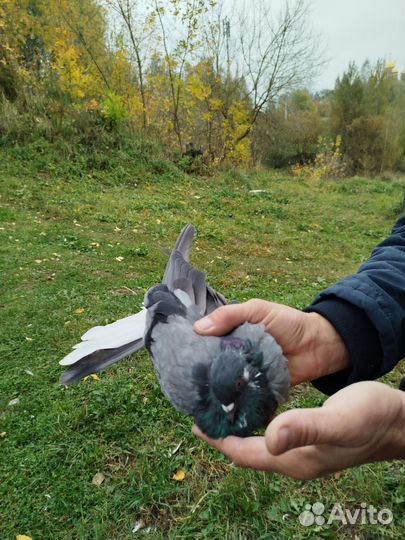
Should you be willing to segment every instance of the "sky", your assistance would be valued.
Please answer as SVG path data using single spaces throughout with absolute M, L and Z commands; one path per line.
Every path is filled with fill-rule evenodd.
M 337 76 L 342 74 L 352 59 L 360 66 L 367 58 L 373 62 L 381 58 L 394 62 L 400 71 L 405 70 L 405 0 L 311 0 L 311 21 L 315 32 L 321 34 L 326 56 L 329 62 L 317 79 L 313 81 L 313 89 L 318 90 L 326 88 L 333 88 Z

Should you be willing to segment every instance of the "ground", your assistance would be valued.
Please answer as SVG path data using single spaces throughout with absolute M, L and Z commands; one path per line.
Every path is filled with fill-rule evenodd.
M 161 279 L 167 257 L 158 246 L 170 247 L 184 223 L 191 222 L 199 229 L 192 262 L 207 272 L 210 284 L 222 291 L 229 299 L 243 301 L 255 296 L 304 308 L 318 292 L 341 277 L 355 271 L 390 230 L 401 209 L 402 187 L 400 181 L 358 178 L 313 183 L 274 172 L 220 173 L 210 178 L 190 177 L 159 161 L 143 176 L 140 172 L 132 178 L 117 166 L 101 175 L 77 173 L 72 166 L 32 159 L 21 151 L 1 150 L 0 181 L 1 318 L 2 333 L 0 375 L 0 538 L 12 538 L 21 533 L 37 539 L 87 539 L 176 538 L 215 539 L 387 537 L 402 538 L 405 525 L 405 466 L 399 462 L 368 465 L 312 482 L 300 482 L 274 475 L 238 469 L 191 434 L 192 420 L 176 412 L 162 394 L 146 353 L 138 354 L 101 374 L 100 381 L 92 378 L 68 388 L 58 385 L 61 369 L 57 362 L 89 327 L 113 321 L 139 310 L 146 290 Z M 326 517 L 336 502 L 352 510 L 364 503 L 393 511 L 395 521 L 388 525 L 355 524 L 301 525 L 299 517 L 307 504 L 324 503 Z M 325 398 L 308 384 L 294 389 L 287 408 L 321 405 Z M 385 377 L 387 383 L 397 386 L 404 366 Z M 97 472 L 103 474 L 101 486 L 91 483 Z M 182 481 L 172 479 L 178 470 L 187 473 Z M 145 526 L 134 534 L 133 527 L 141 519 Z M 250 194 L 250 189 L 266 190 Z

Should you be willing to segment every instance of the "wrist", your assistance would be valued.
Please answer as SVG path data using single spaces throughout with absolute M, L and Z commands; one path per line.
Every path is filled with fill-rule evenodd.
M 393 395 L 397 401 L 397 410 L 394 416 L 391 430 L 390 431 L 390 443 L 387 451 L 392 455 L 388 456 L 394 459 L 405 459 L 405 392 L 400 390 L 392 389 Z
M 307 318 L 309 330 L 308 332 L 309 340 L 308 348 L 312 353 L 314 357 L 314 364 L 316 368 L 314 379 L 329 375 L 343 370 L 349 366 L 350 362 L 350 358 L 348 350 L 340 335 L 332 324 L 323 316 L 315 312 L 309 312 Z

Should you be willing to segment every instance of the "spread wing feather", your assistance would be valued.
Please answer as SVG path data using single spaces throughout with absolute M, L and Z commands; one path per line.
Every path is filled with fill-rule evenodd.
M 97 326 L 87 331 L 82 337 L 82 341 L 74 346 L 72 351 L 60 361 L 61 365 L 69 367 L 60 379 L 63 384 L 69 384 L 91 373 L 98 372 L 144 347 L 144 337 L 146 330 L 146 309 L 142 309 L 140 312 L 105 326 Z M 176 295 L 180 302 L 186 306 L 190 323 L 219 306 L 226 303 L 225 298 L 206 284 L 205 274 L 191 266 L 189 262 L 192 245 L 195 235 L 195 227 L 190 224 L 184 227 L 177 240 L 173 250 L 170 254 L 162 282 L 168 286 L 169 290 L 176 291 Z

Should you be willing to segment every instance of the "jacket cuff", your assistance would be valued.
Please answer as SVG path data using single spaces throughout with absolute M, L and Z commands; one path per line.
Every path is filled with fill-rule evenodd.
M 339 298 L 333 296 L 326 299 L 317 300 L 303 311 L 308 312 L 315 312 L 326 318 L 335 328 L 340 335 L 348 350 L 350 359 L 350 366 L 334 374 L 322 377 L 312 381 L 313 386 L 326 395 L 330 395 L 355 382 L 377 378 L 382 374 L 380 370 L 383 354 L 378 333 L 369 319 L 361 309 Z

